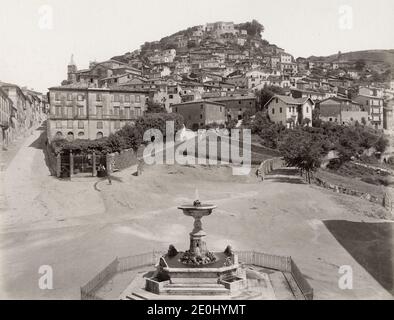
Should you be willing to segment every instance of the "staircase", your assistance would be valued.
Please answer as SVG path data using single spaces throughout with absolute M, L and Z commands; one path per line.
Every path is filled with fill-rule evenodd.
M 196 295 L 200 296 L 205 295 L 229 295 L 230 291 L 224 287 L 225 286 L 221 284 L 207 283 L 174 283 L 172 284 L 168 284 L 164 285 L 163 290 L 160 294 L 175 295 Z

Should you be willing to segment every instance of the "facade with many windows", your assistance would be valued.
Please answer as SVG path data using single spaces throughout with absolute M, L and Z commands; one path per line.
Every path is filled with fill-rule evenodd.
M 149 92 L 130 89 L 126 87 L 110 88 L 84 88 L 72 86 L 63 86 L 59 87 L 54 87 L 49 89 L 50 101 L 50 112 L 48 122 L 48 139 L 51 140 L 55 138 L 80 139 L 95 139 L 105 137 L 115 132 L 127 124 L 131 124 L 146 111 L 146 102 L 149 97 Z

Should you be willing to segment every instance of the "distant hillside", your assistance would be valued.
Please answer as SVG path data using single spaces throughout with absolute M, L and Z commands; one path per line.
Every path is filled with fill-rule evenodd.
M 379 69 L 390 69 L 394 71 L 394 50 L 367 50 L 363 51 L 358 51 L 345 53 L 341 53 L 332 55 L 325 57 L 320 57 L 312 56 L 307 59 L 310 60 L 323 60 L 328 62 L 339 61 L 337 60 L 348 62 L 355 62 L 359 60 L 364 60 L 368 66 L 376 67 Z

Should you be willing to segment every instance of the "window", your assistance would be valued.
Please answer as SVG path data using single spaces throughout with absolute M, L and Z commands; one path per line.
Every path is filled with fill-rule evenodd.
M 97 129 L 103 129 L 103 122 L 102 121 L 98 121 L 97 124 Z
M 78 106 L 78 115 L 79 117 L 83 117 L 84 115 L 84 107 L 82 106 Z
M 74 107 L 70 106 L 68 107 L 67 108 L 67 117 L 69 118 L 73 118 L 73 108 Z
M 275 101 L 275 103 L 278 103 L 278 98 L 276 98 Z
M 78 137 L 81 138 L 84 136 L 84 131 L 83 133 L 82 131 L 78 133 Z
M 130 96 L 129 95 L 125 95 L 125 102 L 128 103 L 130 102 Z
M 73 94 L 69 93 L 67 95 L 67 101 L 72 101 L 72 95 Z
M 119 116 L 120 113 L 119 112 L 120 108 L 118 107 L 114 107 L 114 114 L 115 116 Z
M 99 93 L 97 93 L 96 96 L 96 101 L 102 101 L 102 95 Z
M 78 129 L 83 129 L 84 127 L 84 122 L 82 121 L 78 121 Z
M 173 99 L 173 95 L 171 95 L 173 94 L 169 95 L 169 99 Z M 138 97 L 140 96 L 136 96 Z M 138 98 L 137 99 L 138 102 Z
M 282 107 L 280 107 L 279 110 L 280 113 L 282 113 Z
M 127 119 L 131 118 L 130 117 L 130 107 L 125 107 L 124 110 L 126 120 Z
M 306 109 L 306 113 L 309 113 L 309 107 L 307 105 Z
M 272 114 L 274 114 L 275 113 L 275 109 L 273 107 L 272 109 Z
M 77 96 L 77 100 L 79 101 L 83 101 L 84 99 L 84 95 L 81 95 L 81 94 Z
M 135 101 L 135 96 L 133 95 L 130 96 L 130 100 L 133 104 Z
M 114 97 L 114 102 L 119 102 L 119 94 L 115 94 Z
M 96 115 L 98 119 L 101 119 L 103 114 L 102 113 L 102 106 L 96 106 Z
M 60 93 L 55 93 L 55 99 L 56 101 L 60 101 Z
M 61 129 L 62 127 L 62 122 L 60 121 L 56 121 L 56 127 L 57 129 Z
M 138 104 L 141 100 L 139 95 L 137 95 L 136 98 L 136 102 L 138 102 Z
M 61 106 L 56 106 L 55 109 L 55 115 L 60 117 L 61 115 Z
M 63 136 L 62 132 L 58 131 L 56 134 L 56 137 L 59 138 Z
M 204 118 L 203 117 L 202 113 L 201 115 L 200 113 L 200 119 Z
M 96 137 L 96 139 L 102 139 L 103 137 L 103 133 L 101 132 L 97 132 Z
M 118 121 L 115 121 L 115 129 L 120 129 L 120 121 L 116 120 Z
M 203 110 L 203 104 L 201 104 L 200 109 Z
M 67 123 L 67 128 L 69 129 L 73 129 L 73 121 L 72 120 L 68 120 Z

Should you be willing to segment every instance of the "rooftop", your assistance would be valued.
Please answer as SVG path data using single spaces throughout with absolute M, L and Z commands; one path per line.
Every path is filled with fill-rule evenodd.
M 206 100 L 192 100 L 194 101 L 182 102 L 184 103 L 173 104 L 170 106 L 171 108 L 179 106 L 187 105 L 202 104 L 206 103 L 214 105 L 222 106 L 226 106 L 224 104 L 215 102 L 216 101 Z

